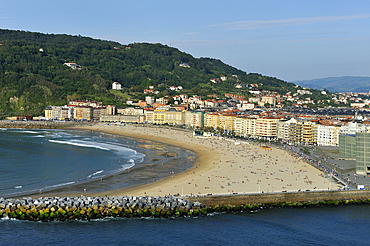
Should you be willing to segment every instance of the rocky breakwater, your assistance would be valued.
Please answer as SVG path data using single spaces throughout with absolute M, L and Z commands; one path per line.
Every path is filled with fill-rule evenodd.
M 189 216 L 197 216 L 203 214 L 207 214 L 207 208 L 202 204 L 198 202 L 192 202 L 175 197 L 138 197 L 128 196 L 106 197 L 83 197 L 49 197 L 34 199 L 30 198 L 16 199 L 8 199 L 0 198 L 0 217 L 5 218 L 13 218 L 22 220 L 39 221 L 49 221 L 82 220 L 89 220 L 110 217 L 154 217 L 159 218 Z
M 52 129 L 70 127 L 78 125 L 78 123 L 72 122 L 59 122 L 39 121 L 17 121 L 5 120 L 1 120 L 0 123 L 0 128 L 15 128 L 36 129 Z M 86 126 L 89 123 L 85 123 Z

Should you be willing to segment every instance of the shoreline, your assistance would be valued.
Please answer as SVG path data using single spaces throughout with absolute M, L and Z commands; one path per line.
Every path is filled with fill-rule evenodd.
M 69 130 L 85 130 L 128 137 L 134 138 L 140 140 L 148 140 L 189 150 L 194 152 L 197 156 L 192 167 L 180 173 L 176 173 L 170 174 L 168 178 L 164 178 L 147 184 L 143 184 L 107 191 L 95 193 L 91 193 L 92 196 L 117 196 L 127 194 L 127 195 L 142 196 L 148 195 L 157 196 L 173 195 L 174 193 L 165 194 L 161 190 L 154 191 L 156 187 L 162 187 L 175 184 L 175 183 L 187 180 L 189 174 L 196 171 L 202 173 L 210 170 L 211 166 L 205 164 L 211 160 L 216 161 L 219 156 L 217 152 L 198 143 L 182 142 L 177 141 L 177 139 L 165 137 L 171 132 L 175 133 L 179 130 L 171 130 L 149 126 L 142 127 L 140 126 L 126 125 L 125 127 L 117 126 L 108 126 L 105 124 L 100 123 L 92 126 L 79 126 L 63 128 Z M 157 131 L 158 135 L 148 134 L 141 130 L 145 130 L 149 131 L 150 130 Z M 192 134 L 189 132 L 183 132 L 188 138 L 192 138 Z M 86 194 L 90 195 L 88 191 Z
M 286 192 L 330 190 L 339 190 L 336 184 L 325 178 L 322 172 L 301 160 L 294 157 L 284 150 L 274 147 L 270 150 L 264 150 L 262 146 L 242 143 L 236 143 L 232 140 L 215 137 L 205 138 L 199 138 L 193 137 L 191 132 L 168 128 L 159 128 L 151 126 L 131 125 L 122 126 L 113 124 L 98 123 L 94 125 L 70 127 L 64 128 L 74 130 L 87 130 L 141 139 L 145 139 L 184 148 L 195 152 L 197 156 L 193 167 L 178 174 L 175 173 L 169 177 L 147 184 L 96 193 L 85 192 L 84 195 L 99 196 L 116 196 L 123 195 L 146 196 L 165 196 L 169 195 L 194 196 L 238 194 L 252 194 Z
M 85 123 L 83 124 L 67 124 L 63 127 L 55 127 L 70 130 L 80 130 L 98 132 L 128 137 L 162 143 L 193 151 L 197 155 L 193 167 L 179 173 L 172 173 L 168 169 L 169 177 L 160 179 L 155 182 L 100 192 L 87 192 L 51 191 L 40 194 L 33 194 L 32 197 L 56 196 L 62 197 L 71 196 L 77 197 L 82 195 L 94 197 L 101 196 L 119 196 L 123 195 L 144 196 L 161 196 L 176 195 L 189 197 L 194 196 L 245 194 L 279 193 L 286 192 L 339 190 L 334 182 L 330 182 L 321 171 L 290 154 L 285 150 L 274 147 L 270 150 L 262 148 L 262 145 L 249 144 L 242 141 L 237 143 L 233 140 L 216 137 L 202 138 L 193 137 L 192 132 L 176 129 L 157 127 L 150 125 L 133 125 L 127 124 L 123 127 L 119 124 L 93 123 Z M 22 125 L 27 126 L 26 122 L 21 122 Z

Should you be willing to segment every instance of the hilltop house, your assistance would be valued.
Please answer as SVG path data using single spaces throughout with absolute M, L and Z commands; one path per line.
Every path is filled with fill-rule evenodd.
M 112 87 L 113 90 L 121 90 L 122 89 L 121 84 L 117 82 L 113 82 Z

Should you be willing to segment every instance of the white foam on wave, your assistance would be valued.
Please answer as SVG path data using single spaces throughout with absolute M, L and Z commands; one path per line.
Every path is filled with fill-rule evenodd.
M 22 188 L 24 186 L 15 186 L 16 189 Z
M 136 165 L 133 163 L 130 164 L 122 165 L 121 166 L 123 169 L 124 170 L 131 168 Z
M 87 176 L 87 178 L 91 178 L 91 177 L 101 173 L 105 170 L 101 170 L 96 172 L 95 172 L 92 174 Z
M 46 188 L 53 188 L 63 186 L 70 185 L 75 183 L 75 181 L 71 181 L 73 182 L 69 182 L 55 185 L 51 186 L 47 186 Z
M 86 143 L 80 143 L 83 141 L 77 142 L 72 140 L 70 141 L 53 140 L 47 140 L 50 142 L 63 144 L 74 145 L 72 146 L 87 147 L 96 148 L 109 151 L 110 149 L 99 146 L 98 145 L 94 145 Z
M 84 147 L 96 148 L 98 149 L 110 151 L 117 155 L 121 155 L 126 157 L 133 161 L 137 159 L 139 160 L 144 158 L 145 156 L 144 154 L 137 152 L 137 151 L 130 148 L 119 145 L 115 143 L 106 143 L 94 141 L 88 140 L 90 141 L 80 140 L 70 140 L 66 141 L 60 140 L 47 140 L 54 143 L 67 144 L 75 146 Z
M 24 130 L 21 132 L 28 133 L 37 134 L 40 132 L 34 131 Z
M 36 136 L 33 137 L 42 138 L 46 136 L 43 135 L 38 135 Z

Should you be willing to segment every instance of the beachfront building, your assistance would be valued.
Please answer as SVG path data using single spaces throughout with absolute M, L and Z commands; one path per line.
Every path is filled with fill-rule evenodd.
M 121 116 L 119 115 L 101 115 L 99 120 L 101 121 L 99 122 L 120 122 L 121 120 Z
M 225 131 L 234 131 L 234 121 L 236 117 L 236 115 L 234 114 L 222 114 L 220 115 L 219 116 L 219 123 L 220 123 L 219 127 Z
M 241 117 L 236 117 L 234 120 L 234 130 L 236 134 L 241 136 L 248 137 L 255 137 L 256 135 L 256 118 L 249 117 L 245 116 L 239 116 Z
M 234 130 L 235 134 L 241 136 L 245 136 L 245 128 L 244 121 L 245 117 L 236 117 L 234 121 Z
M 345 157 L 350 157 L 355 158 L 356 156 L 356 140 L 355 135 L 339 135 L 339 155 Z
M 301 129 L 300 143 L 303 145 L 315 145 L 317 141 L 317 125 L 314 123 L 310 121 L 302 121 L 297 124 Z
M 317 125 L 314 123 L 310 121 L 298 121 L 295 123 L 291 123 L 289 126 L 289 142 L 293 144 L 304 145 L 315 145 L 317 141 Z
M 48 120 L 60 120 L 73 119 L 74 117 L 74 108 L 73 108 L 66 106 L 47 106 L 45 110 L 45 119 Z
M 113 122 L 130 123 L 143 123 L 145 120 L 145 116 L 143 115 L 101 115 L 100 120 L 102 122 Z
M 204 124 L 205 112 L 203 111 L 184 111 L 185 115 L 185 125 L 189 127 L 196 128 L 202 128 L 206 125 Z
M 219 120 L 219 114 L 217 113 L 206 113 L 205 116 L 206 119 L 205 126 L 208 127 L 215 129 L 215 130 L 219 128 L 220 125 Z
M 335 125 L 317 125 L 317 145 L 320 146 L 338 146 L 339 144 L 339 131 L 340 127 Z
M 176 110 L 172 108 L 164 112 L 165 116 L 164 124 L 165 123 L 166 125 L 166 123 L 170 125 L 184 125 L 185 123 L 185 111 L 176 111 Z
M 354 157 L 356 160 L 356 173 L 362 175 L 366 175 L 370 174 L 370 133 L 364 133 L 358 132 L 354 135 L 339 135 L 339 155 L 346 157 Z
M 147 109 L 144 109 L 145 122 L 149 123 L 153 123 L 154 121 L 154 109 L 150 108 L 145 108 Z
M 262 138 L 268 139 L 272 139 L 277 137 L 277 124 L 280 120 L 280 118 L 268 117 L 262 117 L 256 119 L 256 136 Z
M 47 108 L 46 106 L 45 113 L 45 118 L 48 120 L 52 118 L 52 106 L 48 106 Z
M 116 106 L 114 105 L 108 105 L 106 106 L 106 110 L 105 114 L 108 115 L 115 115 L 116 113 Z
M 173 108 L 159 108 L 155 110 L 154 109 L 153 119 L 153 123 L 156 124 L 160 124 L 179 125 L 184 125 L 185 123 L 185 111 L 177 111 Z
M 106 111 L 106 108 L 104 107 L 95 107 L 97 108 L 93 108 L 93 115 L 92 117 L 94 121 L 96 121 L 100 120 L 100 115 L 101 117 L 102 113 Z
M 361 175 L 365 175 L 370 174 L 370 133 L 362 133 L 358 132 L 357 134 L 356 132 L 356 173 Z
M 292 124 L 296 124 L 297 122 L 297 120 L 293 118 L 292 118 L 288 120 L 282 120 L 278 122 L 277 127 L 277 138 L 286 142 L 290 142 L 291 138 L 290 129 L 290 125 Z
M 74 118 L 77 120 L 84 120 L 89 121 L 93 119 L 93 107 L 85 106 L 77 106 L 79 107 L 75 107 Z
M 159 109 L 154 110 L 153 119 L 153 124 L 164 124 L 165 122 L 165 115 L 166 109 L 162 109 L 158 108 Z

